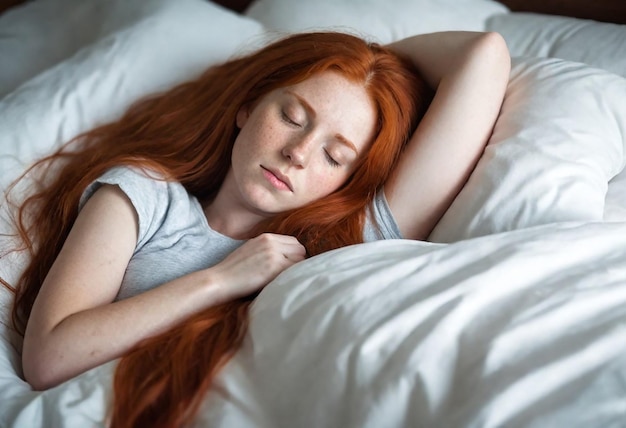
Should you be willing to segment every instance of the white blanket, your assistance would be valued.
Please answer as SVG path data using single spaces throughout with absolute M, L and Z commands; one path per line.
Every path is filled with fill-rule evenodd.
M 626 223 L 563 223 L 467 240 L 452 244 L 432 244 L 399 240 L 352 246 L 314 257 L 284 272 L 260 294 L 252 309 L 251 327 L 243 348 L 219 375 L 217 387 L 208 396 L 197 426 L 228 427 L 484 427 L 586 427 L 623 426 L 626 416 Z M 0 355 L 0 426 L 54 427 L 101 426 L 105 413 L 114 362 L 94 370 L 44 393 L 31 392 L 15 373 L 18 368 L 16 351 L 3 340 Z
M 243 347 L 220 374 L 201 411 L 196 425 L 227 428 L 326 427 L 356 428 L 438 427 L 626 427 L 626 136 L 626 79 L 601 69 L 559 59 L 516 57 L 503 108 L 485 153 L 469 181 L 430 237 L 441 244 L 400 240 L 371 243 L 341 249 L 304 261 L 283 273 L 261 293 L 252 308 L 251 325 Z M 93 0 L 73 17 L 90 46 L 62 45 L 68 27 L 56 26 L 53 32 L 32 32 L 31 44 L 16 44 L 10 29 L 39 28 L 70 0 L 35 1 L 1 17 L 0 58 L 8 58 L 6 46 L 19 50 L 21 67 L 1 70 L 0 89 L 9 94 L 0 101 L 0 191 L 29 163 L 79 132 L 116 117 L 136 98 L 194 76 L 206 67 L 276 37 L 253 19 L 227 12 L 204 0 Z M 20 339 L 9 326 L 10 292 L 0 287 L 0 427 L 104 427 L 116 361 L 94 369 L 47 392 L 33 392 L 21 378 Z M 355 11 L 348 1 L 306 3 L 314 9 L 302 9 L 282 0 L 257 0 L 254 10 L 266 26 L 282 17 L 284 3 L 301 13 L 290 22 L 300 27 L 325 26 L 329 7 L 350 14 L 350 18 L 334 22 L 345 25 L 359 18 L 394 28 L 371 27 L 381 31 L 379 38 L 394 38 L 410 30 L 378 17 L 384 1 Z M 423 18 L 444 28 L 457 28 L 458 14 L 447 15 L 449 0 L 409 3 L 437 15 Z M 27 260 L 18 254 L 3 255 L 10 242 L 0 236 L 0 276 L 14 282 Z M 463 0 L 480 14 L 465 17 L 468 28 L 482 28 L 487 17 L 503 10 L 486 0 Z M 40 45 L 54 44 L 54 61 L 47 63 L 32 50 Z M 4 200 L 0 206 L 0 234 L 9 231 Z

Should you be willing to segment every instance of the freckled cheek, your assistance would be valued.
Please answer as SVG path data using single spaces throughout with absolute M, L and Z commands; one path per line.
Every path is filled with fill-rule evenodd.
M 332 173 L 320 173 L 312 174 L 310 178 L 310 187 L 311 193 L 319 195 L 325 195 L 331 193 L 337 189 L 342 185 L 345 180 L 344 175 L 336 174 Z
M 274 128 L 270 126 L 263 129 L 259 131 L 256 135 L 256 149 L 261 151 L 272 150 L 276 150 L 280 148 L 281 136 L 280 134 L 276 132 Z
M 277 129 L 274 122 L 264 115 L 251 117 L 250 119 L 242 131 L 245 141 L 246 152 L 262 152 L 266 150 L 274 148 L 277 138 Z

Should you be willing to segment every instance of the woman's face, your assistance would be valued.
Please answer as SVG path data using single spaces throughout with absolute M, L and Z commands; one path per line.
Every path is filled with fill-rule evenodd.
M 241 109 L 236 117 L 240 132 L 235 142 L 232 154 L 232 164 L 223 188 L 230 188 L 236 197 L 249 209 L 259 214 L 269 215 L 300 207 L 328 195 L 339 188 L 353 172 L 359 157 L 365 154 L 373 139 L 377 117 L 375 108 L 363 86 L 352 82 L 335 72 L 323 72 L 293 86 L 278 89 L 266 95 L 251 107 Z

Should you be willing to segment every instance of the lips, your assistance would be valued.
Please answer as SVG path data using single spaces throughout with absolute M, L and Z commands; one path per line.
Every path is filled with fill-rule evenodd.
M 293 192 L 293 188 L 291 183 L 288 177 L 280 172 L 279 170 L 265 167 L 261 164 L 265 177 L 277 188 L 283 190 L 288 190 Z

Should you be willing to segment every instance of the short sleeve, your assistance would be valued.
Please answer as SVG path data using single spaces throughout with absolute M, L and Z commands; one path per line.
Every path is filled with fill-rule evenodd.
M 168 183 L 159 179 L 156 174 L 130 167 L 116 167 L 109 170 L 88 185 L 81 197 L 79 204 L 79 209 L 83 208 L 88 199 L 104 184 L 116 185 L 124 192 L 131 202 L 137 214 L 139 223 L 138 240 L 136 250 L 142 247 L 159 228 L 164 221 L 170 201 Z
M 371 208 L 368 212 L 363 232 L 363 236 L 364 242 L 371 242 L 386 239 L 402 239 L 403 237 L 386 199 L 383 189 L 379 189 L 372 201 Z

